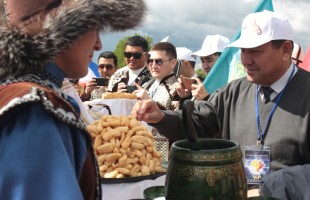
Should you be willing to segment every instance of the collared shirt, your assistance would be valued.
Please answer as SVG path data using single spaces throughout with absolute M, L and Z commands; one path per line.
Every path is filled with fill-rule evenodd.
M 151 87 L 149 89 L 149 93 L 151 97 L 153 97 L 155 93 L 158 86 L 159 86 L 160 82 L 159 80 L 155 80 Z
M 273 90 L 275 92 L 271 93 L 270 98 L 271 101 L 282 91 L 286 84 L 289 78 L 294 66 L 295 66 L 293 62 L 292 62 L 290 66 L 283 76 L 275 82 L 270 86 Z M 262 87 L 260 84 L 259 89 L 259 93 L 261 100 L 264 100 L 264 96 L 262 91 L 261 88 Z M 294 73 L 292 77 L 297 73 L 298 69 L 296 66 Z

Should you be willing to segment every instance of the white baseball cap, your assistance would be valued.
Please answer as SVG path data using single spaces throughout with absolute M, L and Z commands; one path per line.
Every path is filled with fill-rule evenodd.
M 178 47 L 176 48 L 177 54 L 177 58 L 182 60 L 195 61 L 196 61 L 196 56 L 194 55 L 193 54 L 191 50 L 187 48 L 183 47 Z
M 226 46 L 227 47 L 252 48 L 257 47 L 262 45 L 273 40 L 293 40 L 293 33 L 292 28 L 287 18 L 281 14 L 265 10 L 264 11 L 250 14 L 246 16 L 244 20 L 243 19 L 241 34 L 239 39 Z
M 221 35 L 217 34 L 215 35 L 207 35 L 202 45 L 201 49 L 193 53 L 195 55 L 202 57 L 208 56 L 212 54 L 217 52 L 221 52 L 224 50 L 225 46 L 229 44 L 229 39 Z

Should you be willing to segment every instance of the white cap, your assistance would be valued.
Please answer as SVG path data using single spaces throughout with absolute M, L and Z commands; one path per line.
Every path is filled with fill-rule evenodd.
M 294 43 L 294 47 L 293 50 L 292 55 L 291 57 L 296 60 L 301 61 L 303 61 L 304 57 L 304 53 L 301 47 L 296 43 Z
M 176 48 L 177 54 L 177 58 L 182 60 L 195 61 L 196 61 L 196 57 L 195 57 L 190 49 L 183 47 L 178 47 Z
M 222 52 L 224 49 L 227 44 L 228 46 L 229 40 L 229 39 L 225 37 L 218 34 L 214 35 L 207 35 L 204 41 L 200 50 L 193 53 L 195 55 L 202 57 L 208 56 L 217 52 Z
M 293 33 L 292 28 L 287 18 L 281 14 L 265 10 L 264 11 L 250 14 L 246 16 L 244 20 L 243 19 L 241 34 L 239 39 L 226 46 L 227 47 L 252 48 L 257 47 L 269 42 L 273 40 L 293 40 Z

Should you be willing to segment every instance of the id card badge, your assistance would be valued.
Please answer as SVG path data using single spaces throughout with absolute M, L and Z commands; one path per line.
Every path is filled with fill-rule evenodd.
M 248 184 L 259 184 L 264 176 L 268 174 L 270 170 L 270 149 L 269 147 L 251 146 L 245 146 L 244 151 L 244 164 L 247 181 Z

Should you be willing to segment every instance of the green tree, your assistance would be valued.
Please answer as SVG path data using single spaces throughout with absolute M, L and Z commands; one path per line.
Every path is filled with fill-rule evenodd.
M 118 59 L 118 64 L 119 68 L 121 68 L 125 66 L 126 66 L 125 58 L 123 53 L 125 50 L 125 45 L 129 37 L 133 37 L 131 36 L 127 36 L 125 37 L 119 41 L 114 52 Z M 133 36 L 135 36 L 137 35 L 145 38 L 147 41 L 149 45 L 149 49 L 148 49 L 149 51 L 152 44 L 153 39 L 149 36 L 148 35 L 144 36 L 142 36 L 138 34 L 134 34 Z
M 198 69 L 197 68 L 196 73 L 198 76 L 203 78 L 204 80 L 207 75 L 204 71 L 203 69 Z

